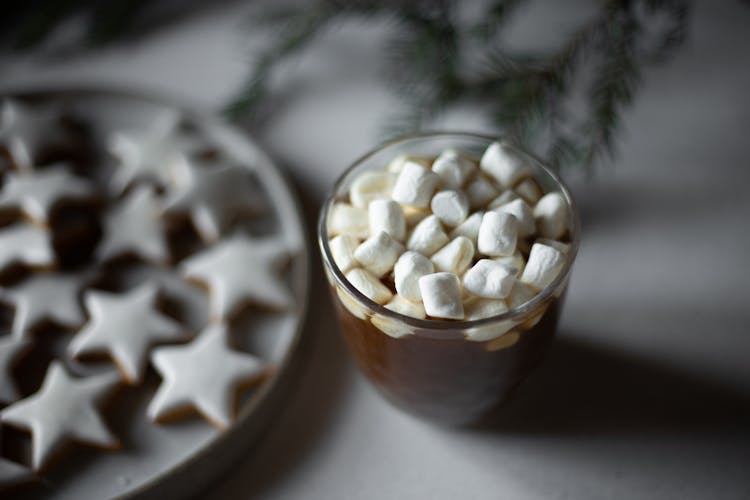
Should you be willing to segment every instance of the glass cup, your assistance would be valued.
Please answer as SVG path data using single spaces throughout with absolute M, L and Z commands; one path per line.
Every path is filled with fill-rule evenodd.
M 413 318 L 392 311 L 370 300 L 351 285 L 331 257 L 327 224 L 330 209 L 334 202 L 346 200 L 352 180 L 364 171 L 384 169 L 393 158 L 400 154 L 419 157 L 433 158 L 446 148 L 456 148 L 479 158 L 486 147 L 497 139 L 489 136 L 467 133 L 431 133 L 398 139 L 384 144 L 355 161 L 337 181 L 320 214 L 318 237 L 324 267 L 331 289 L 341 333 L 360 369 L 385 398 L 398 407 L 422 418 L 445 424 L 464 424 L 474 421 L 505 400 L 538 364 L 555 333 L 570 274 L 580 240 L 578 215 L 569 191 L 556 174 L 531 155 L 515 150 L 532 168 L 534 178 L 545 192 L 560 191 L 565 198 L 569 208 L 568 250 L 563 268 L 555 280 L 531 300 L 498 316 L 471 321 L 455 321 Z

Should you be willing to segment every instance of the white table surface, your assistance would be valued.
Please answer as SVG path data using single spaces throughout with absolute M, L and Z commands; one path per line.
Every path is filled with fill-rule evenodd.
M 204 493 L 209 498 L 401 499 L 451 499 L 750 498 L 750 115 L 750 8 L 733 1 L 699 3 L 692 19 L 690 39 L 670 65 L 649 70 L 635 106 L 626 112 L 621 154 L 613 168 L 603 170 L 594 182 L 573 181 L 583 214 L 584 236 L 557 342 L 544 363 L 498 421 L 481 429 L 439 429 L 408 417 L 382 401 L 353 366 L 337 333 L 327 295 L 316 293 L 303 364 L 288 401 L 261 442 Z M 257 138 L 295 182 L 312 220 L 325 191 L 348 162 L 377 143 L 383 117 L 397 105 L 379 78 L 375 47 L 382 39 L 383 27 L 358 24 L 326 37 L 297 65 L 281 108 Z M 201 108 L 219 108 L 245 75 L 249 50 L 240 29 L 246 7 L 242 3 L 221 2 L 148 36 L 101 51 L 60 55 L 0 55 L 1 88 L 91 84 L 123 86 L 168 95 Z M 583 11 L 567 3 L 563 11 L 535 7 L 514 25 L 514 36 L 525 43 L 545 42 L 541 35 L 575 24 Z M 482 122 L 465 113 L 446 119 L 436 126 L 481 129 Z M 315 292 L 325 289 L 318 274 Z

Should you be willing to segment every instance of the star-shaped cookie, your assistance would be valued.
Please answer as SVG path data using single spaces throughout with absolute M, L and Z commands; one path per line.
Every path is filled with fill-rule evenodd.
M 70 343 L 68 349 L 72 356 L 79 357 L 84 354 L 109 353 L 120 369 L 126 381 L 131 384 L 140 383 L 144 375 L 150 347 L 158 343 L 178 341 L 185 339 L 180 324 L 159 312 L 154 307 L 159 287 L 151 283 L 146 283 L 123 294 L 90 291 L 85 294 L 84 301 L 90 317 L 89 321 Z
M 41 228 L 25 223 L 19 223 L 8 227 L 0 228 L 0 272 L 15 263 L 21 263 L 37 267 L 43 267 L 52 266 L 55 262 L 55 258 L 48 232 Z
M 179 165 L 185 161 L 178 133 L 178 128 L 180 121 L 180 115 L 175 111 L 168 111 L 155 118 L 151 127 L 147 131 L 131 132 L 118 131 L 112 134 L 108 141 L 107 149 L 116 159 L 118 164 L 116 173 L 112 177 L 110 186 L 115 193 L 120 193 L 132 184 L 139 181 L 149 182 L 158 185 L 168 184 L 170 178 Z
M 165 207 L 168 212 L 188 212 L 197 231 L 205 241 L 217 241 L 236 216 L 243 213 L 256 214 L 261 211 L 262 205 L 255 195 L 256 191 L 251 181 L 250 174 L 246 169 L 231 165 L 210 165 L 196 160 L 189 163 L 182 169 L 180 187 L 168 197 Z
M 0 209 L 13 207 L 21 209 L 25 215 L 34 221 L 43 224 L 47 223 L 50 210 L 57 201 L 65 199 L 81 199 L 90 198 L 95 190 L 89 181 L 73 176 L 65 164 L 56 164 L 45 169 L 8 176 L 5 184 L 0 191 Z
M 238 234 L 215 245 L 187 259 L 181 266 L 182 275 L 187 279 L 207 284 L 210 292 L 210 311 L 214 319 L 225 319 L 237 311 L 239 307 L 249 302 L 277 309 L 287 308 L 292 302 L 291 294 L 276 273 L 278 269 L 289 257 L 284 245 L 275 239 L 251 239 L 243 235 Z
M 230 349 L 227 340 L 227 331 L 225 325 L 209 325 L 197 338 L 188 345 L 157 348 L 152 354 L 152 362 L 164 379 L 147 410 L 148 416 L 155 421 L 160 421 L 184 410 L 193 408 L 218 427 L 224 429 L 231 424 L 234 413 L 235 396 L 240 384 L 260 381 L 268 371 L 267 365 L 256 357 Z
M 81 307 L 79 298 L 80 292 L 86 280 L 79 274 L 36 273 L 31 275 L 18 284 L 11 288 L 3 289 L 0 295 L 15 307 L 15 311 L 12 330 L 15 338 L 25 338 L 28 334 L 29 330 L 44 320 L 51 320 L 65 327 L 74 328 L 83 324 L 86 319 Z
M 58 128 L 60 117 L 58 111 L 45 108 L 37 108 L 29 106 L 17 101 L 5 100 L 0 105 L 0 144 L 5 146 L 17 167 L 22 170 L 29 170 L 33 168 L 35 159 L 41 148 L 45 146 Z
M 168 260 L 169 254 L 157 199 L 151 186 L 140 186 L 131 192 L 116 206 L 104 216 L 104 233 L 97 252 L 98 258 L 105 260 L 121 256 L 128 253 L 132 253 L 147 261 L 159 264 L 164 263 Z
M 32 468 L 37 471 L 45 466 L 55 451 L 72 441 L 76 441 L 105 448 L 118 448 L 119 442 L 109 431 L 98 414 L 96 408 L 114 389 L 120 380 L 117 372 L 110 372 L 83 378 L 75 378 L 68 374 L 66 370 L 60 362 L 54 360 L 50 365 L 41 388 L 38 392 L 9 406 L 0 412 L 0 421 L 31 432 L 33 441 L 32 454 Z
M 29 469 L 21 465 L 1 457 L 0 458 L 0 494 L 5 488 L 9 488 L 29 481 L 34 477 Z M 0 433 L 0 443 L 2 437 Z
M 31 346 L 30 341 L 9 336 L 5 336 L 0 341 L 0 404 L 7 404 L 16 401 L 20 396 L 13 380 L 12 369 L 17 362 L 19 357 L 25 353 Z

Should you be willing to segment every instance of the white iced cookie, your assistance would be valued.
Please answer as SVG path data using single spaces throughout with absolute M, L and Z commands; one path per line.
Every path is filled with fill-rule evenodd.
M 19 223 L 8 227 L 0 228 L 0 272 L 13 264 L 19 263 L 37 267 L 51 267 L 55 262 L 55 257 L 48 232 L 30 224 Z
M 51 321 L 68 328 L 77 328 L 85 322 L 86 318 L 81 307 L 79 296 L 85 282 L 85 278 L 77 274 L 37 273 L 31 275 L 16 285 L 3 291 L 2 296 L 15 307 L 12 331 L 15 338 L 24 338 L 29 335 L 29 331 L 43 321 Z
M 455 274 L 447 272 L 439 272 L 433 274 L 425 275 L 419 279 L 419 284 L 425 311 L 427 315 L 437 318 L 454 319 L 464 319 L 464 311 L 461 293 L 461 286 L 458 278 Z
M 269 371 L 267 364 L 254 356 L 231 349 L 228 344 L 226 327 L 222 324 L 209 325 L 197 338 L 187 345 L 160 347 L 154 350 L 151 356 L 153 364 L 163 379 L 162 383 L 148 406 L 147 413 L 152 420 L 160 422 L 186 409 L 194 409 L 212 423 L 221 429 L 227 428 L 232 422 L 235 412 L 234 406 L 236 392 L 241 384 L 260 383 Z
M 185 161 L 182 144 L 178 131 L 180 116 L 177 111 L 167 111 L 156 117 L 149 128 L 144 131 L 115 131 L 107 140 L 107 150 L 117 161 L 117 169 L 111 180 L 111 188 L 116 193 L 120 193 L 135 182 L 144 181 L 160 186 L 169 185 L 171 177 L 182 167 Z
M 390 237 L 388 233 L 382 231 L 377 234 L 367 239 L 355 249 L 354 254 L 355 259 L 364 267 L 377 277 L 381 277 L 390 271 L 401 253 L 405 250 L 402 245 Z
M 401 170 L 394 186 L 391 199 L 404 204 L 419 207 L 427 207 L 437 186 L 440 181 L 440 177 L 431 170 L 415 162 L 407 162 Z
M 361 239 L 367 238 L 370 231 L 368 213 L 366 209 L 355 207 L 347 203 L 339 202 L 331 206 L 328 222 L 328 226 L 329 236 L 345 234 Z
M 473 162 L 463 156 L 457 151 L 453 149 L 449 149 L 442 152 L 435 160 L 432 165 L 432 170 L 441 177 L 442 184 L 445 188 L 452 189 L 460 189 L 471 176 L 474 172 L 475 166 Z
M 207 242 L 217 241 L 238 215 L 245 214 L 255 215 L 261 211 L 262 206 L 257 196 L 248 171 L 241 167 L 222 165 L 207 165 L 191 162 L 183 169 L 182 178 L 175 192 L 169 195 L 165 203 L 165 211 L 170 212 L 187 212 L 200 236 Z
M 329 248 L 334 261 L 343 274 L 359 264 L 354 257 L 354 253 L 360 242 L 353 236 L 346 234 L 341 234 L 329 240 Z
M 10 336 L 5 336 L 0 342 L 0 404 L 8 404 L 16 401 L 20 396 L 13 380 L 12 370 L 17 363 L 19 359 L 31 346 L 31 341 Z
M 463 281 L 464 289 L 476 296 L 491 299 L 502 299 L 508 296 L 514 284 L 518 270 L 492 260 L 486 259 L 481 259 L 464 274 Z
M 467 238 L 462 236 L 458 236 L 442 248 L 432 255 L 431 260 L 436 270 L 461 275 L 470 265 L 474 256 L 475 251 L 473 243 Z
M 467 197 L 463 192 L 455 190 L 445 190 L 439 192 L 434 195 L 430 203 L 430 207 L 433 212 L 444 225 L 451 227 L 455 227 L 462 223 L 467 218 L 469 211 L 469 205 Z
M 558 192 L 552 192 L 543 196 L 537 203 L 533 212 L 540 233 L 543 237 L 555 240 L 560 238 L 565 234 L 568 228 L 568 214 L 567 205 L 562 195 Z
M 480 211 L 472 214 L 459 225 L 452 230 L 450 234 L 451 239 L 455 238 L 458 236 L 463 236 L 469 239 L 476 247 L 479 230 L 484 213 L 485 212 Z
M 149 262 L 164 264 L 169 260 L 169 253 L 157 198 L 151 186 L 140 186 L 127 194 L 129 195 L 103 216 L 103 235 L 97 251 L 97 257 L 102 260 L 108 260 L 131 253 Z
M 536 225 L 532 209 L 526 202 L 521 199 L 515 199 L 496 208 L 495 211 L 507 213 L 515 216 L 518 222 L 518 236 L 521 238 L 525 238 L 533 235 L 536 231 Z
M 72 175 L 65 164 L 57 164 L 44 169 L 7 176 L 5 184 L 0 191 L 0 209 L 18 207 L 29 219 L 42 224 L 47 224 L 52 207 L 59 201 L 64 200 L 91 198 L 94 194 L 94 187 L 89 181 Z
M 515 252 L 518 230 L 518 220 L 512 215 L 505 213 L 493 211 L 489 211 L 484 214 L 480 227 L 478 235 L 478 249 L 480 253 L 489 256 L 502 256 L 511 255 Z
M 480 161 L 480 169 L 492 177 L 499 185 L 505 189 L 511 188 L 522 179 L 531 175 L 531 169 L 519 158 L 515 154 L 502 144 L 495 142 L 486 149 Z
M 421 300 L 421 294 L 418 282 L 421 277 L 427 274 L 434 273 L 434 265 L 426 256 L 414 251 L 407 251 L 400 256 L 394 267 L 394 280 L 397 293 L 402 297 L 412 301 L 417 302 Z
M 114 449 L 120 446 L 117 438 L 110 433 L 98 414 L 96 408 L 115 388 L 119 381 L 118 374 L 114 371 L 82 378 L 71 377 L 59 361 L 53 361 L 50 365 L 41 388 L 38 392 L 9 406 L 0 412 L 2 422 L 31 432 L 33 442 L 32 451 L 32 466 L 35 471 L 42 469 L 55 452 L 70 442 L 74 441 L 104 448 Z
M 445 233 L 439 220 L 435 215 L 429 215 L 415 226 L 407 241 L 407 249 L 419 252 L 426 256 L 430 256 L 447 243 L 449 239 L 446 233 Z
M 282 281 L 277 275 L 278 269 L 289 259 L 289 254 L 282 244 L 274 239 L 252 239 L 243 235 L 235 235 L 188 258 L 180 267 L 182 275 L 186 278 L 206 284 L 210 292 L 210 309 L 213 320 L 225 319 L 237 312 L 239 308 L 248 302 L 277 309 L 287 309 L 293 302 L 291 295 Z
M 562 268 L 565 261 L 565 257 L 563 253 L 552 247 L 542 244 L 536 243 L 532 246 L 528 261 L 520 280 L 538 290 L 541 290 L 553 282 Z
M 395 240 L 400 241 L 404 240 L 406 232 L 406 223 L 403 210 L 400 204 L 392 200 L 375 200 L 369 203 L 368 217 L 370 232 L 370 236 L 374 236 L 382 231 L 386 233 Z
M 142 381 L 150 348 L 157 343 L 173 342 L 185 339 L 181 326 L 174 320 L 158 312 L 155 307 L 158 289 L 155 284 L 146 283 L 125 293 L 117 294 L 98 291 L 90 291 L 85 294 L 84 300 L 90 319 L 69 344 L 68 351 L 74 357 L 79 358 L 83 355 L 108 353 L 120 369 L 126 382 L 136 385 Z
M 371 171 L 360 174 L 352 183 L 349 192 L 351 204 L 358 208 L 367 209 L 370 203 L 375 200 L 379 200 L 390 199 L 397 176 L 397 174 L 391 172 L 377 171 Z
M 0 106 L 0 144 L 6 147 L 14 163 L 22 170 L 31 170 L 40 151 L 59 127 L 60 116 L 58 112 L 44 107 L 37 108 L 25 105 L 18 101 L 4 100 Z
M 22 465 L 7 459 L 0 457 L 0 492 L 13 488 L 24 483 L 32 481 L 34 477 L 29 469 Z M 2 441 L 2 434 L 0 434 L 0 445 Z
M 345 275 L 348 281 L 361 293 L 371 300 L 381 305 L 390 301 L 393 295 L 392 293 L 378 278 L 368 271 L 364 269 L 354 268 Z

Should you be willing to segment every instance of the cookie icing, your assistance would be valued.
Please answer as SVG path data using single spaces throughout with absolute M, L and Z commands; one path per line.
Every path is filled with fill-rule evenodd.
M 13 379 L 12 369 L 18 360 L 31 346 L 30 341 L 9 336 L 4 336 L 0 342 L 0 404 L 7 404 L 16 401 L 20 396 Z
M 79 357 L 84 354 L 101 353 L 109 353 L 119 367 L 126 381 L 131 384 L 141 383 L 145 371 L 149 349 L 156 343 L 179 341 L 185 338 L 180 325 L 172 319 L 160 313 L 155 309 L 158 287 L 152 283 L 145 283 L 123 294 L 118 294 L 96 291 L 90 291 L 85 294 L 84 301 L 90 320 L 69 344 L 68 350 L 73 357 Z
M 30 470 L 22 465 L 1 457 L 0 458 L 0 493 L 3 489 L 12 487 L 32 480 L 34 476 L 32 475 Z M 0 433 L 0 443 L 2 440 L 2 436 Z
M 8 227 L 0 228 L 0 271 L 15 263 L 21 263 L 33 266 L 45 267 L 54 265 L 55 257 L 50 243 L 49 234 L 44 229 L 25 223 L 19 223 Z
M 38 392 L 9 406 L 0 412 L 0 421 L 30 431 L 32 435 L 32 468 L 37 471 L 45 466 L 55 451 L 72 441 L 76 441 L 106 448 L 115 448 L 119 446 L 118 440 L 107 428 L 98 414 L 96 408 L 113 390 L 117 386 L 119 378 L 116 372 L 110 372 L 83 378 L 72 377 L 59 361 L 53 361 L 50 365 L 41 388 Z
M 0 106 L 0 143 L 6 147 L 13 161 L 20 170 L 29 170 L 33 168 L 35 158 L 48 141 L 49 137 L 57 130 L 60 117 L 58 111 L 45 108 L 32 107 L 13 100 L 4 100 Z
M 176 412 L 190 408 L 195 409 L 208 420 L 220 428 L 227 428 L 233 420 L 236 390 L 241 383 L 260 382 L 268 369 L 267 365 L 254 356 L 233 350 L 228 346 L 226 326 L 218 324 L 208 326 L 190 345 L 163 347 L 155 349 L 152 355 L 152 362 L 164 379 L 147 409 L 148 416 L 157 422 Z

